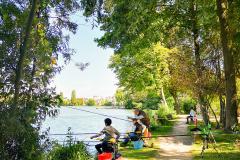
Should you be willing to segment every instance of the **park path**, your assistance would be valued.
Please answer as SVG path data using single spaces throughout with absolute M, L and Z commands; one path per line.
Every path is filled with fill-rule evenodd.
M 192 158 L 191 152 L 192 146 L 192 137 L 186 136 L 187 137 L 180 136 L 182 137 L 162 137 L 158 138 L 158 147 L 160 148 L 159 153 L 156 158 L 159 160 L 191 160 Z M 186 115 L 181 115 L 178 120 L 175 124 L 174 126 L 171 134 L 175 135 L 176 134 L 181 134 L 179 135 L 186 134 L 187 134 L 187 129 L 188 125 L 186 123 Z

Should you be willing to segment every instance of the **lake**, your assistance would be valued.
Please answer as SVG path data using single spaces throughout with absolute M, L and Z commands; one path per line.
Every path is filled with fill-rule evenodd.
M 69 127 L 71 127 L 71 132 L 76 133 L 96 133 L 100 132 L 105 125 L 104 124 L 104 119 L 108 117 L 82 111 L 66 107 L 62 107 L 60 108 L 59 109 L 59 113 L 57 117 L 53 118 L 48 117 L 43 124 L 42 129 L 42 130 L 46 130 L 46 128 L 50 127 L 50 134 L 66 134 Z M 118 117 L 123 119 L 127 119 L 127 116 L 133 116 L 131 110 L 119 109 L 114 109 L 106 107 L 97 107 L 93 106 L 89 107 L 84 106 L 82 107 L 75 107 L 73 108 L 78 108 L 92 112 L 103 114 L 111 116 Z M 125 133 L 131 129 L 131 123 L 127 121 L 111 118 L 112 120 L 112 126 L 116 128 L 119 132 L 124 133 Z M 75 135 L 72 137 L 76 140 L 81 141 L 93 141 L 88 138 L 92 135 Z M 51 140 L 56 140 L 60 141 L 60 143 L 66 140 L 66 136 L 62 135 L 50 135 Z M 91 146 L 89 148 L 92 153 L 94 149 L 93 144 L 94 146 L 93 142 L 85 142 Z

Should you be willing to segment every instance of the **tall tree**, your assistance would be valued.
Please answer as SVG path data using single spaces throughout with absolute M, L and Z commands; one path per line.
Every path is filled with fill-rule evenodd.
M 111 62 L 110 66 L 114 71 L 116 73 L 119 80 L 119 85 L 129 90 L 133 93 L 141 92 L 145 91 L 145 98 L 149 93 L 154 92 L 162 98 L 163 103 L 167 108 L 167 103 L 165 97 L 163 88 L 167 86 L 169 78 L 169 74 L 168 59 L 170 50 L 164 47 L 158 43 L 153 45 L 149 48 L 141 50 L 137 53 L 130 53 L 134 56 L 130 56 L 124 55 L 126 56 L 115 55 L 111 58 Z
M 231 127 L 236 123 L 237 123 L 237 99 L 236 80 L 236 76 L 235 78 L 236 73 L 235 69 L 233 55 L 234 57 L 233 38 L 232 36 L 235 34 L 235 29 L 233 28 L 229 25 L 230 21 L 229 16 L 229 9 L 230 11 L 233 4 L 234 6 L 233 2 L 230 2 L 226 0 L 218 0 L 216 1 L 217 5 L 217 11 L 219 19 L 220 26 L 221 32 L 221 40 L 223 52 L 224 60 L 224 68 L 225 78 L 226 98 L 226 124 L 225 129 L 227 130 L 231 130 Z
M 58 95 L 56 95 L 55 89 L 49 85 L 53 77 L 61 70 L 62 66 L 55 63 L 51 63 L 51 59 L 57 59 L 62 57 L 66 63 L 73 52 L 68 45 L 68 38 L 62 30 L 65 29 L 75 33 L 77 25 L 70 20 L 70 13 L 74 13 L 79 7 L 75 0 L 67 1 L 30 0 L 22 1 L 14 0 L 8 1 L 4 0 L 0 2 L 0 81 L 0 155 L 1 159 L 41 159 L 43 155 L 46 146 L 42 145 L 44 141 L 44 137 L 39 135 L 42 122 L 47 116 L 55 116 L 57 112 L 54 107 L 58 105 Z
M 206 108 L 206 103 L 205 96 L 204 98 L 202 87 L 203 89 L 202 74 L 202 63 L 200 49 L 200 40 L 198 24 L 197 12 L 198 6 L 195 0 L 191 0 L 191 1 L 189 4 L 189 13 L 191 17 L 191 23 L 192 27 L 191 29 L 193 40 L 193 47 L 195 58 L 195 62 L 197 77 L 198 77 L 197 82 L 198 98 L 199 103 L 203 118 L 203 119 L 206 125 L 207 124 L 209 120 L 207 106 Z
M 23 63 L 25 59 L 26 55 L 26 51 L 29 39 L 30 39 L 30 33 L 32 29 L 32 25 L 34 17 L 38 3 L 38 0 L 33 0 L 31 6 L 31 8 L 27 22 L 25 27 L 26 29 L 24 33 L 21 34 L 24 35 L 23 43 L 20 45 L 19 58 L 16 69 L 16 73 L 15 84 L 14 89 L 15 87 L 14 100 L 14 106 L 16 107 L 18 104 L 20 84 L 20 80 L 22 79 L 23 65 Z
M 76 95 L 76 91 L 74 89 L 71 94 L 71 105 L 76 105 L 77 101 Z

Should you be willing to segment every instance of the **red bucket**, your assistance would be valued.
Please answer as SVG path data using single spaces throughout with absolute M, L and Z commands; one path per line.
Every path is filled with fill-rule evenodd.
M 110 153 L 103 153 L 98 155 L 98 160 L 112 160 L 112 154 Z

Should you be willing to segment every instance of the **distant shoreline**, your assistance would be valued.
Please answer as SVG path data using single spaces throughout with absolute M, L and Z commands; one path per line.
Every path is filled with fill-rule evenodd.
M 102 109 L 127 109 L 123 106 L 117 106 L 119 107 L 113 106 L 59 106 L 62 107 L 81 107 L 85 108 L 86 107 L 91 107 L 89 108 L 93 107 L 91 108 Z

